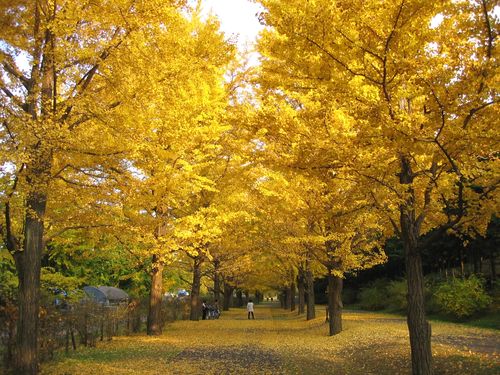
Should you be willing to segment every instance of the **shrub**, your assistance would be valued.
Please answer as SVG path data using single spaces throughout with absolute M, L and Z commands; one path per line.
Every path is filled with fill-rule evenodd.
M 381 310 L 385 308 L 387 304 L 387 288 L 388 282 L 384 279 L 375 280 L 371 286 L 361 289 L 359 296 L 360 303 L 360 307 L 363 309 L 375 311 L 376 310 Z
M 16 298 L 18 283 L 17 277 L 15 272 L 15 268 L 13 260 L 9 259 L 6 251 L 2 251 L 0 248 L 0 305 L 2 305 L 8 301 L 12 301 Z
M 462 279 L 454 278 L 437 286 L 434 295 L 436 303 L 440 310 L 442 312 L 453 317 L 461 319 L 469 317 L 478 312 L 484 309 L 491 303 L 491 299 L 484 290 L 483 281 L 473 275 L 466 279 Z
M 407 297 L 408 289 L 406 280 L 400 280 L 398 281 L 391 281 L 387 287 L 387 307 L 392 310 L 401 311 L 406 311 L 407 307 Z
M 347 305 L 351 305 L 357 302 L 357 293 L 355 289 L 349 288 L 344 288 L 342 292 L 342 302 Z

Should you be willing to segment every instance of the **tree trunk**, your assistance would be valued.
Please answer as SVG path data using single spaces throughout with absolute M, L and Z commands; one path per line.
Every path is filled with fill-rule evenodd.
M 245 305 L 249 302 L 250 298 L 250 294 L 249 290 L 245 290 L 244 293 L 245 298 L 244 299 L 244 305 Z
M 163 274 L 164 264 L 159 259 L 158 255 L 153 255 L 152 263 L 151 284 L 147 325 L 147 335 L 161 335 L 162 331 L 162 317 L 161 312 L 163 292 Z
M 221 283 L 219 271 L 219 262 L 218 260 L 214 260 L 214 301 L 220 302 L 221 292 Z
M 471 252 L 472 257 L 473 271 L 474 274 L 478 274 L 480 271 L 479 262 L 480 264 L 479 250 L 477 246 L 473 246 L 472 248 L 471 246 L 472 254 Z
M 342 303 L 341 298 L 343 283 L 343 279 L 337 276 L 335 276 L 329 273 L 328 278 L 328 304 L 329 326 L 329 335 L 331 336 L 340 333 L 342 330 Z
M 194 258 L 193 271 L 193 279 L 190 300 L 191 309 L 190 312 L 190 321 L 199 321 L 200 304 L 199 297 L 200 295 L 201 279 L 202 274 L 201 270 L 201 266 L 203 262 L 202 256 L 200 254 Z
M 234 287 L 233 287 L 229 284 L 225 282 L 224 285 L 224 294 L 223 307 L 223 311 L 228 311 L 231 305 L 233 292 L 234 291 Z
M 28 210 L 25 219 L 23 251 L 15 253 L 15 257 L 19 283 L 18 291 L 19 319 L 17 323 L 17 339 L 15 373 L 21 375 L 33 375 L 38 373 L 38 332 L 40 293 L 40 277 L 44 227 L 43 220 L 46 208 L 46 194 L 34 192 L 29 194 L 26 205 Z
M 243 298 L 243 293 L 241 289 L 238 289 L 236 293 L 237 301 L 237 305 L 238 307 L 242 307 L 244 305 Z
M 492 285 L 496 280 L 496 256 L 495 251 L 493 247 L 491 247 L 489 257 L 490 275 Z
M 258 291 L 255 291 L 255 302 L 257 303 L 261 303 L 263 300 L 263 295 L 260 291 L 256 290 Z
M 305 296 L 304 273 L 303 269 L 299 269 L 299 274 L 297 279 L 298 293 L 298 313 L 299 315 L 304 313 L 305 311 Z
M 296 293 L 295 281 L 294 278 L 290 287 L 290 309 L 291 311 L 295 311 L 296 309 L 296 303 L 295 299 Z
M 307 310 L 306 319 L 311 320 L 316 317 L 315 310 L 315 299 L 314 284 L 314 280 L 312 272 L 310 269 L 310 265 L 309 261 L 306 261 L 306 279 L 307 305 Z
M 414 193 L 411 187 L 413 176 L 409 162 L 406 157 L 401 157 L 401 166 L 400 183 L 409 185 L 408 194 L 409 198 L 400 207 L 400 217 L 401 233 L 405 255 L 408 290 L 408 311 L 407 322 L 409 330 L 412 364 L 412 371 L 413 375 L 432 375 L 431 329 L 430 324 L 426 321 L 424 289 L 424 282 L 421 255 L 418 245 L 419 229 L 416 221 L 414 205 Z
M 408 283 L 408 315 L 407 319 L 410 337 L 410 341 L 412 357 L 412 371 L 413 375 L 428 375 L 432 374 L 431 360 L 432 356 L 431 351 L 431 325 L 426 321 L 424 291 L 424 283 L 420 253 L 414 249 L 413 250 L 407 249 L 408 245 L 405 244 L 405 251 L 408 251 L 406 262 L 406 267 Z
M 286 287 L 283 292 L 283 296 L 284 296 L 283 300 L 284 300 L 283 308 L 287 311 L 290 307 L 291 303 L 291 292 L 289 287 Z

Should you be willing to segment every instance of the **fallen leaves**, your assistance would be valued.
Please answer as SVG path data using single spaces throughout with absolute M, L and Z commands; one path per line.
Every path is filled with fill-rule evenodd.
M 281 310 L 277 307 L 257 306 L 255 320 L 247 320 L 245 311 L 237 309 L 224 313 L 220 320 L 194 321 L 179 321 L 168 325 L 160 337 L 135 336 L 119 337 L 110 342 L 100 344 L 97 348 L 83 350 L 43 366 L 42 375 L 115 374 L 180 374 L 238 374 L 242 373 L 283 375 L 292 374 L 312 375 L 325 373 L 346 374 L 411 374 L 410 354 L 406 321 L 399 316 L 376 313 L 344 312 L 344 331 L 329 338 L 323 316 L 307 322 L 303 316 Z M 434 338 L 433 343 L 434 365 L 436 374 L 450 374 L 459 373 L 492 375 L 498 373 L 500 366 L 498 351 L 499 340 L 495 332 L 444 323 L 433 323 Z

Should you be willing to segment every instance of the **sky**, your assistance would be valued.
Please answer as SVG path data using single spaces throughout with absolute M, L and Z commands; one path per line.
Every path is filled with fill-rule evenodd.
M 205 14 L 214 13 L 221 22 L 221 29 L 227 37 L 236 37 L 238 45 L 241 49 L 254 42 L 258 33 L 263 27 L 260 25 L 256 14 L 261 11 L 262 7 L 260 5 L 248 0 L 202 0 L 202 7 Z

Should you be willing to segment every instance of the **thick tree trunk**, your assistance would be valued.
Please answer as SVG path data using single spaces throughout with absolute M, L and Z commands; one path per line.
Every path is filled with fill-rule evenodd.
M 293 280 L 291 285 L 290 288 L 290 309 L 291 311 L 295 311 L 296 309 L 296 291 L 295 280 Z
M 231 305 L 233 292 L 234 291 L 234 287 L 227 283 L 224 283 L 224 294 L 223 307 L 223 311 L 228 311 Z
M 406 267 L 408 283 L 408 315 L 407 319 L 410 337 L 410 341 L 412 357 L 412 371 L 413 375 L 428 375 L 432 374 L 431 351 L 431 326 L 426 320 L 424 290 L 424 283 L 420 253 L 414 249 L 412 250 L 408 249 L 406 244 L 405 249 L 408 253 L 406 261 Z
M 314 278 L 312 272 L 309 267 L 310 265 L 308 261 L 306 263 L 306 281 L 307 303 L 307 310 L 306 319 L 309 320 L 313 319 L 316 317 L 315 310 L 315 301 L 314 282 Z
M 162 331 L 163 321 L 161 312 L 163 292 L 163 274 L 164 264 L 160 261 L 158 256 L 153 255 L 152 263 L 151 284 L 147 324 L 147 335 L 161 335 Z
M 408 287 L 408 311 L 407 322 L 409 330 L 412 362 L 412 371 L 413 375 L 432 375 L 431 328 L 426 319 L 425 309 L 424 282 L 421 255 L 418 245 L 419 230 L 415 216 L 414 203 L 414 193 L 410 186 L 408 190 L 409 199 L 400 206 L 400 215 L 401 235 L 405 254 L 406 268 Z M 400 183 L 410 185 L 413 180 L 413 174 L 411 170 L 410 164 L 406 157 L 402 157 L 401 162 L 401 166 Z
M 328 304 L 329 326 L 329 335 L 331 336 L 340 333 L 342 330 L 342 303 L 341 298 L 343 283 L 343 279 L 339 277 L 329 274 L 328 277 Z
M 202 276 L 201 267 L 203 261 L 202 257 L 199 255 L 194 258 L 193 271 L 193 279 L 190 300 L 190 304 L 191 308 L 190 313 L 190 321 L 198 321 L 199 319 L 200 307 L 200 303 L 199 296 L 200 298 L 201 277 Z
M 25 220 L 23 251 L 15 253 L 16 266 L 18 271 L 19 287 L 18 303 L 19 307 L 19 319 L 17 323 L 17 345 L 16 350 L 15 373 L 21 375 L 33 375 L 38 373 L 38 320 L 40 297 L 40 280 L 41 262 L 43 246 L 43 233 L 44 229 L 43 218 L 45 214 L 47 195 L 35 192 L 30 194 L 27 200 L 28 213 Z
M 298 293 L 298 314 L 304 314 L 305 310 L 305 295 L 304 274 L 303 269 L 299 270 L 299 274 L 297 279 Z

